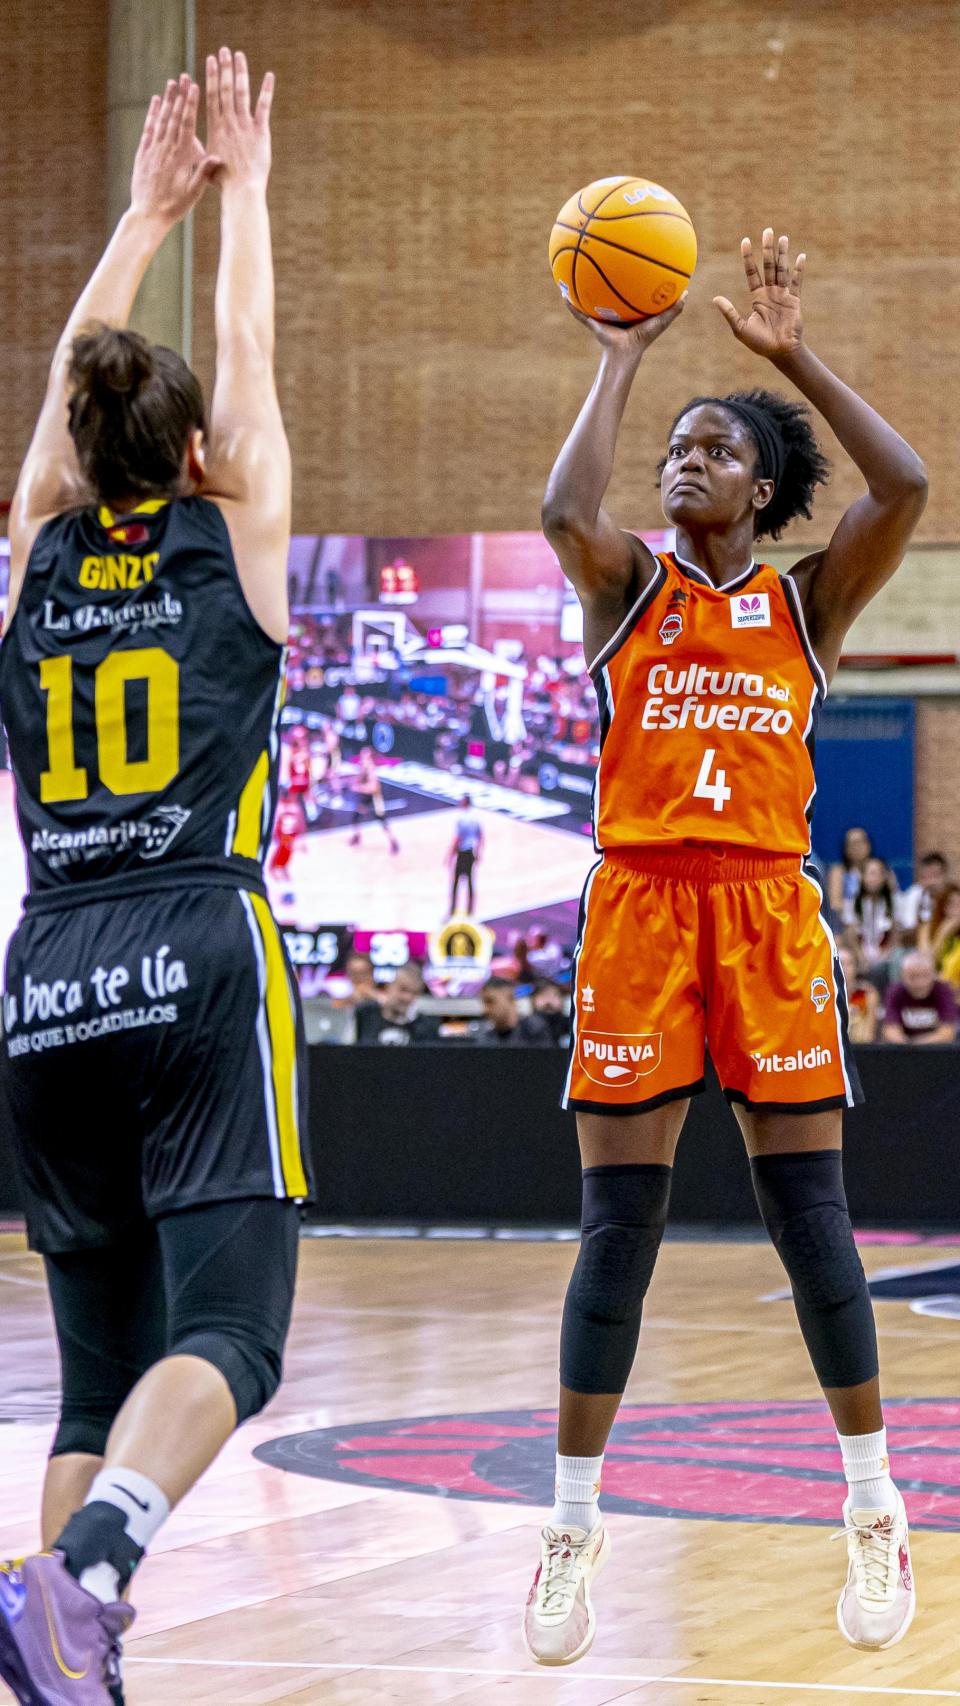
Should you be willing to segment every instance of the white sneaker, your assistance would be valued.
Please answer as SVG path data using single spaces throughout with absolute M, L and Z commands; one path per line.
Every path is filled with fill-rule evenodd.
M 524 1640 L 532 1658 L 540 1664 L 557 1666 L 573 1663 L 588 1651 L 594 1639 L 596 1621 L 589 1588 L 610 1557 L 611 1543 L 602 1522 L 591 1534 L 576 1528 L 562 1532 L 547 1526 L 541 1533 L 541 1561 L 527 1599 L 523 1627 Z
M 849 1496 L 843 1508 L 849 1565 L 847 1581 L 838 1601 L 837 1620 L 841 1634 L 855 1647 L 872 1650 L 886 1649 L 900 1641 L 910 1627 L 917 1606 L 910 1559 L 908 1525 L 903 1501 L 898 1491 L 895 1512 L 852 1509 Z

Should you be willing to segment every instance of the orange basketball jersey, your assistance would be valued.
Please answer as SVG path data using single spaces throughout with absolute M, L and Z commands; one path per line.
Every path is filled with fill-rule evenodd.
M 718 590 L 701 569 L 663 553 L 655 577 L 590 668 L 600 704 L 601 750 L 594 804 L 596 841 L 600 849 L 692 841 L 803 855 L 810 849 L 809 823 L 815 791 L 813 753 L 818 708 L 828 691 L 825 677 L 808 641 L 797 586 L 770 566 L 753 564 L 737 580 Z

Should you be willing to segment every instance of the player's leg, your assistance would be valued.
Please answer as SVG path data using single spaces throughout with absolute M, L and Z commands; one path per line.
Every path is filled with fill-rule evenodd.
M 387 817 L 385 805 L 381 794 L 375 799 L 374 806 L 375 815 L 386 836 L 391 853 L 395 854 L 399 852 L 399 844 L 391 829 Z
M 839 1629 L 852 1644 L 870 1649 L 885 1648 L 904 1637 L 916 1609 L 904 1501 L 891 1478 L 880 1392 L 876 1332 L 872 1304 L 850 1221 L 842 1175 L 842 1112 L 766 1113 L 737 1109 L 751 1161 L 755 1190 L 762 1217 L 790 1280 L 801 1331 L 837 1429 L 848 1493 L 842 1510 L 848 1539 L 848 1578 L 838 1604 Z
M 73 1515 L 53 1544 L 64 1556 L 68 1572 L 100 1599 L 114 1601 L 125 1591 L 144 1551 L 172 1509 L 204 1472 L 238 1425 L 259 1412 L 277 1390 L 293 1299 L 300 1213 L 292 1201 L 265 1199 L 205 1205 L 165 1216 L 158 1224 L 166 1300 L 168 1353 L 142 1376 L 122 1405 L 106 1441 L 103 1465 L 82 1508 Z M 259 1276 L 256 1288 L 249 1283 L 253 1271 Z
M 469 853 L 465 862 L 465 872 L 467 887 L 467 895 L 468 915 L 473 917 L 475 906 L 474 872 L 476 860 L 473 852 Z
M 821 892 L 804 872 L 770 868 L 765 876 L 756 861 L 741 861 L 713 891 L 709 919 L 716 996 L 708 1016 L 711 1053 L 745 1135 L 760 1212 L 789 1278 L 805 1343 L 836 1423 L 849 1491 L 844 1509 L 851 1572 L 837 1611 L 841 1630 L 854 1644 L 879 1648 L 901 1638 L 913 1616 L 914 1601 L 904 1505 L 890 1478 L 879 1392 L 876 1332 L 869 1293 L 853 1235 L 842 1176 L 842 1110 L 862 1097 L 846 1033 L 846 995 L 832 937 L 820 913 Z
M 50 1549 L 71 1515 L 83 1504 L 101 1467 L 110 1429 L 127 1396 L 144 1373 L 166 1351 L 166 1317 L 159 1247 L 152 1229 L 146 1223 L 137 1233 L 111 1246 L 44 1257 L 61 1363 L 61 1410 L 43 1487 L 41 1526 L 43 1547 Z
M 666 1224 L 673 1156 L 689 1103 L 685 1098 L 639 1115 L 620 1117 L 579 1112 L 577 1122 L 583 1172 L 580 1250 L 566 1292 L 561 1331 L 559 1412 L 554 1507 L 542 1532 L 540 1569 L 525 1607 L 524 1636 L 530 1653 L 540 1664 L 571 1664 L 588 1650 L 596 1628 L 590 1588 L 609 1557 L 609 1539 L 598 1508 L 604 1453 L 636 1355 L 643 1305 Z
M 642 1308 L 666 1224 L 674 1153 L 689 1105 L 686 1098 L 644 1114 L 620 1118 L 580 1112 L 577 1119 L 583 1177 L 580 1250 L 567 1289 L 561 1331 L 557 1498 L 551 1520 L 555 1526 L 594 1527 L 600 1515 L 593 1483 L 599 1481 L 602 1455 L 633 1365 L 640 1331 Z M 577 1478 L 566 1468 L 568 1460 L 589 1460 L 591 1491 L 584 1502 L 567 1492 L 567 1479 L 576 1488 Z
M 567 1290 L 562 1323 L 556 1503 L 541 1536 L 541 1565 L 526 1606 L 524 1633 L 530 1654 L 541 1664 L 570 1664 L 591 1645 L 595 1624 L 590 1587 L 610 1548 L 597 1503 L 603 1455 L 636 1354 L 643 1304 L 665 1227 L 674 1152 L 691 1094 L 702 1088 L 704 1012 L 697 971 L 697 898 L 690 888 L 639 867 L 637 861 L 608 859 L 591 875 L 585 891 L 574 990 L 574 1032 L 565 1101 L 576 1110 L 583 1172 L 581 1246 Z
M 44 1256 L 60 1353 L 62 1377 L 61 1415 L 44 1484 L 41 1539 L 47 1554 L 0 1568 L 0 1672 L 21 1699 L 65 1699 L 60 1693 L 27 1694 L 26 1689 L 62 1685 L 61 1663 L 77 1662 L 77 1700 L 124 1702 L 120 1678 L 120 1637 L 133 1616 L 115 1592 L 95 1596 L 65 1565 L 58 1543 L 74 1512 L 85 1504 L 102 1473 L 109 1431 L 130 1390 L 153 1360 L 164 1353 L 166 1339 L 162 1276 L 158 1247 L 149 1224 L 120 1239 L 113 1245 Z M 55 1626 L 57 1645 L 50 1638 Z

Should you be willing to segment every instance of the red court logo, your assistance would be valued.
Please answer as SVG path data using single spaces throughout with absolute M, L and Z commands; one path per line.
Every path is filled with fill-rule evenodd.
M 592 1081 L 610 1087 L 629 1087 L 660 1067 L 662 1055 L 662 1033 L 623 1034 L 585 1030 L 578 1036 L 578 1057 L 582 1069 Z
M 605 1460 L 602 1497 L 607 1512 L 678 1518 L 838 1526 L 844 1486 L 835 1433 L 825 1405 L 819 1401 L 624 1405 L 614 1427 Z M 361 1485 L 454 1498 L 506 1501 L 516 1505 L 551 1505 L 555 1468 L 556 1412 L 523 1410 L 393 1420 L 318 1430 L 275 1440 L 255 1448 L 256 1459 L 293 1472 Z M 912 1528 L 960 1531 L 960 1399 L 886 1400 L 893 1475 L 904 1490 Z

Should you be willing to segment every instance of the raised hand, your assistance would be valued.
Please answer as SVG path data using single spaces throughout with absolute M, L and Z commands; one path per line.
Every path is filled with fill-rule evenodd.
M 613 350 L 625 356 L 639 359 L 649 346 L 670 327 L 683 311 L 687 295 L 686 291 L 677 302 L 662 312 L 634 325 L 621 326 L 592 318 L 584 314 L 567 301 L 566 306 L 575 319 L 585 326 L 604 348 Z
M 800 298 L 806 254 L 798 255 L 791 271 L 788 236 L 781 236 L 775 244 L 773 228 L 768 228 L 763 231 L 762 246 L 763 276 L 759 273 L 750 239 L 745 237 L 741 244 L 747 286 L 751 296 L 750 314 L 745 320 L 727 298 L 719 296 L 712 299 L 740 342 L 757 354 L 776 360 L 792 354 L 804 341 Z
M 220 160 L 217 184 L 238 183 L 266 185 L 271 167 L 270 113 L 275 85 L 274 73 L 268 72 L 264 77 L 255 109 L 251 110 L 249 70 L 245 54 L 222 47 L 218 56 L 209 55 L 206 60 L 207 147 Z
M 134 164 L 131 186 L 131 209 L 141 214 L 175 225 L 197 203 L 219 168 L 221 162 L 203 147 L 196 134 L 199 88 L 186 73 L 178 81 L 170 80 L 162 96 L 153 96 L 149 107 Z

